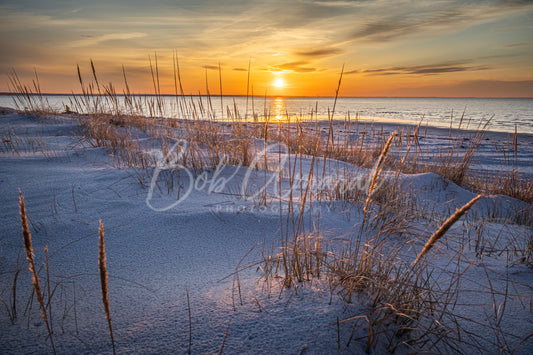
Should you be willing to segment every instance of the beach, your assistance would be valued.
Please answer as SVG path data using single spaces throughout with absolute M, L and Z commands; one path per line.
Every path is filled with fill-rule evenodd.
M 384 192 L 367 195 L 374 159 L 361 168 L 345 160 L 297 153 L 274 139 L 277 132 L 303 132 L 341 148 L 350 137 L 368 136 L 368 147 L 375 145 L 376 158 L 393 131 L 418 142 L 391 147 L 390 155 L 400 157 L 419 151 L 421 161 L 435 159 L 452 141 L 455 155 L 464 154 L 477 132 L 421 126 L 415 135 L 416 125 L 357 123 L 342 120 L 290 126 L 289 122 L 271 123 L 267 135 L 244 133 L 249 140 L 249 164 L 222 158 L 214 163 L 205 143 L 195 143 L 186 137 L 186 123 L 157 122 L 146 129 L 138 125 L 107 123 L 118 132 L 125 132 L 145 155 L 147 163 L 128 163 L 121 148 L 97 144 L 75 115 L 42 116 L 2 109 L 0 129 L 3 144 L 0 154 L 1 223 L 0 260 L 0 294 L 6 306 L 0 313 L 0 345 L 5 353 L 50 353 L 50 339 L 33 294 L 21 233 L 19 190 L 24 198 L 39 275 L 43 288 L 57 353 L 111 353 L 112 347 L 100 293 L 98 236 L 100 219 L 104 225 L 110 307 L 117 353 L 334 353 L 362 353 L 370 347 L 375 354 L 393 351 L 404 355 L 430 341 L 437 351 L 477 352 L 508 347 L 526 355 L 533 349 L 531 308 L 533 276 L 528 252 L 532 238 L 532 204 L 502 195 L 486 195 L 426 254 L 420 274 L 405 274 L 434 231 L 457 210 L 478 194 L 432 172 L 398 174 L 386 168 L 378 180 Z M 533 134 L 518 134 L 515 156 L 512 133 L 486 132 L 479 144 L 468 174 L 494 174 L 516 170 L 527 181 L 533 174 Z M 388 276 L 383 276 L 377 264 L 366 277 L 376 276 L 380 283 L 359 283 L 351 289 L 346 286 L 349 278 L 339 272 L 342 247 L 359 245 L 358 240 L 372 245 Z M 309 256 L 306 276 L 294 275 L 289 282 L 279 255 L 294 258 L 298 249 Z M 247 132 L 264 130 L 264 123 L 215 123 L 219 140 L 233 141 L 238 128 Z M 420 295 L 416 321 L 412 314 L 396 323 L 391 315 L 401 304 L 400 292 Z M 16 317 L 11 320 L 13 283 L 16 287 Z M 407 335 L 401 331 L 403 322 L 416 330 Z M 177 139 L 164 143 L 170 131 L 177 132 Z M 355 182 L 348 190 L 338 187 Z M 332 126 L 334 139 L 328 140 Z

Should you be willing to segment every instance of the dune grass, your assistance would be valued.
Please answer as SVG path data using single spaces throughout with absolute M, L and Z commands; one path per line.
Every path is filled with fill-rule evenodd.
M 130 89 L 125 68 L 123 68 L 123 90 L 119 93 L 113 83 L 101 84 L 94 62 L 90 61 L 91 72 L 89 79 L 84 77 L 79 66 L 77 70 L 81 94 L 71 96 L 70 106 L 85 129 L 85 136 L 90 138 L 90 144 L 110 147 L 124 165 L 145 167 L 154 163 L 135 146 L 130 131 L 133 126 L 158 137 L 169 139 L 184 138 L 191 142 L 191 148 L 198 144 L 207 155 L 208 159 L 202 159 L 192 150 L 187 163 L 202 169 L 208 160 L 210 166 L 216 165 L 222 154 L 228 155 L 232 163 L 247 166 L 253 153 L 249 137 L 266 138 L 285 143 L 294 152 L 345 161 L 362 167 L 371 167 L 381 152 L 389 136 L 377 124 L 361 122 L 358 117 L 346 116 L 340 130 L 336 128 L 333 119 L 335 107 L 333 107 L 326 136 L 319 135 L 311 112 L 309 117 L 297 116 L 287 123 L 289 129 L 276 132 L 273 128 L 271 113 L 265 109 L 262 115 L 254 111 L 251 116 L 257 118 L 247 122 L 236 106 L 223 108 L 227 115 L 218 118 L 213 108 L 212 99 L 206 82 L 207 96 L 187 97 L 183 92 L 179 63 L 175 55 L 173 78 L 175 85 L 175 101 L 173 110 L 186 120 L 164 118 L 168 113 L 161 93 L 158 61 L 156 55 L 154 61 L 150 60 L 150 70 L 154 91 L 151 96 L 137 95 Z M 420 142 L 427 139 L 427 126 L 423 134 L 421 124 L 414 128 L 408 126 L 398 131 L 392 143 L 392 149 L 383 167 L 407 173 L 434 172 L 468 189 L 487 194 L 505 194 L 531 203 L 533 199 L 533 181 L 523 178 L 517 171 L 496 173 L 489 176 L 469 175 L 469 170 L 478 148 L 485 136 L 491 120 L 481 123 L 475 131 L 463 131 L 464 112 L 457 127 L 450 126 L 450 144 L 436 153 L 421 149 Z M 46 115 L 58 114 L 50 106 L 42 92 L 37 73 L 31 85 L 23 84 L 14 70 L 9 77 L 10 86 L 16 106 L 25 111 Z M 519 135 L 515 132 L 507 145 L 496 149 L 501 152 L 503 160 L 511 164 L 517 153 Z M 2 139 L 5 150 L 16 150 L 15 139 Z M 225 129 L 218 119 L 232 122 L 231 129 Z M 222 75 L 220 71 L 220 87 L 222 87 Z M 351 135 L 343 132 L 355 133 L 355 138 Z

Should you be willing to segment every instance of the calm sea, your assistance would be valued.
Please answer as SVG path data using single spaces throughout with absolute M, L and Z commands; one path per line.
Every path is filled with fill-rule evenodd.
M 519 133 L 533 133 L 533 98 L 521 99 L 433 98 L 343 98 L 337 100 L 334 117 L 338 119 L 343 119 L 349 115 L 353 118 L 358 115 L 360 119 L 367 119 L 377 121 L 405 123 L 417 123 L 422 120 L 423 124 L 440 127 L 450 127 L 450 121 L 457 127 L 464 111 L 463 128 L 477 128 L 479 124 L 491 119 L 489 130 L 505 132 L 514 132 L 516 124 Z M 286 119 L 287 115 L 292 119 L 299 117 L 306 119 L 313 118 L 326 119 L 334 106 L 334 98 L 284 97 L 260 97 L 248 98 L 241 96 L 225 96 L 221 99 L 217 96 L 211 96 L 212 111 L 218 119 L 227 118 L 228 110 L 234 113 L 236 107 L 241 117 L 251 119 L 254 113 L 261 119 L 265 112 L 273 119 Z M 164 115 L 168 117 L 180 117 L 174 96 L 163 96 Z M 65 105 L 70 105 L 69 96 L 55 95 L 44 95 L 51 107 L 58 110 L 64 110 Z M 196 109 L 210 107 L 206 97 L 188 96 L 188 102 L 194 102 Z M 16 108 L 13 99 L 8 95 L 0 95 L 0 106 Z M 150 111 L 145 107 L 145 113 Z

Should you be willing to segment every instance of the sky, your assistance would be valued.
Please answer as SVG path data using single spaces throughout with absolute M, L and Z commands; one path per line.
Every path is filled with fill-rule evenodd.
M 15 71 L 22 82 L 30 85 L 37 72 L 42 92 L 67 93 L 80 91 L 77 73 L 78 64 L 84 80 L 90 80 L 92 58 L 100 83 L 112 83 L 120 91 L 124 89 L 123 67 L 131 90 L 137 93 L 155 93 L 150 68 L 158 67 L 160 92 L 175 94 L 174 58 L 178 58 L 182 87 L 186 94 L 206 93 L 243 95 L 247 93 L 262 96 L 334 96 L 342 72 L 340 96 L 533 97 L 533 1 L 379 0 L 181 0 L 104 0 L 0 0 L 0 93 L 9 91 L 9 77 Z

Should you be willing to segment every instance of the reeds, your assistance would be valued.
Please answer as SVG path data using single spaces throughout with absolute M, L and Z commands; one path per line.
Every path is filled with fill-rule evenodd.
M 245 129 L 236 105 L 227 108 L 227 121 L 233 121 L 232 132 L 220 131 L 208 92 L 206 105 L 200 95 L 196 102 L 192 97 L 187 101 L 183 88 L 178 58 L 174 52 L 174 81 L 176 101 L 175 108 L 184 121 L 163 118 L 167 106 L 164 102 L 160 85 L 161 75 L 157 54 L 149 58 L 151 79 L 155 94 L 151 96 L 135 95 L 129 87 L 125 68 L 122 68 L 125 89 L 120 94 L 112 83 L 104 85 L 98 76 L 95 63 L 90 59 L 90 81 L 83 78 L 79 65 L 77 69 L 82 95 L 72 96 L 70 105 L 74 110 L 84 114 L 75 115 L 87 130 L 86 134 L 96 146 L 111 146 L 122 166 L 149 167 L 156 163 L 150 160 L 125 132 L 135 127 L 160 137 L 172 138 L 164 126 L 177 129 L 171 134 L 179 136 L 185 131 L 191 147 L 197 144 L 206 154 L 191 154 L 188 162 L 196 167 L 211 167 L 219 162 L 221 154 L 231 156 L 230 163 L 247 165 L 253 152 L 250 148 L 250 137 L 261 135 L 252 123 Z M 399 153 L 403 148 L 405 152 L 402 158 L 390 153 L 386 166 L 408 173 L 434 172 L 464 187 L 490 194 L 508 192 L 515 197 L 531 203 L 533 187 L 526 179 L 520 178 L 518 184 L 515 176 L 503 172 L 488 179 L 479 179 L 467 173 L 491 120 L 482 123 L 472 134 L 462 130 L 465 111 L 456 130 L 453 126 L 453 115 L 450 126 L 450 146 L 433 153 L 428 150 L 423 151 L 420 145 L 420 138 L 427 138 L 427 131 L 422 135 L 419 129 L 422 121 L 413 132 L 407 127 L 397 133 L 392 145 Z M 386 139 L 383 129 L 374 124 L 361 123 L 356 115 L 355 120 L 348 113 L 344 119 L 345 134 L 335 129 L 333 119 L 342 76 L 341 72 L 334 102 L 328 122 L 327 137 L 320 137 L 319 149 L 315 150 L 317 135 L 311 132 L 311 125 L 301 126 L 296 135 L 289 132 L 283 136 L 269 135 L 271 140 L 283 141 L 295 152 L 337 159 L 370 168 L 381 152 Z M 23 84 L 14 70 L 9 76 L 11 90 L 18 106 L 37 113 L 53 112 L 42 93 L 37 72 L 31 86 Z M 518 147 L 517 127 L 512 138 L 512 149 L 516 163 Z M 220 94 L 222 96 L 222 72 L 219 64 Z M 263 119 L 268 124 L 270 113 L 265 109 Z M 497 180 L 504 180 L 508 188 L 502 189 Z M 312 111 L 309 118 L 302 117 L 303 121 L 313 119 Z M 228 134 L 234 134 L 231 140 L 226 139 Z M 2 140 L 8 146 L 11 140 Z M 221 98 L 222 119 L 224 109 Z M 124 129 L 117 130 L 117 125 Z M 352 137 L 355 132 L 357 139 Z
M 13 100 L 17 108 L 25 112 L 32 112 L 44 115 L 55 113 L 49 104 L 48 99 L 43 96 L 37 71 L 34 68 L 34 78 L 32 81 L 32 85 L 23 84 L 13 68 L 8 77 L 8 86 L 13 95 Z

